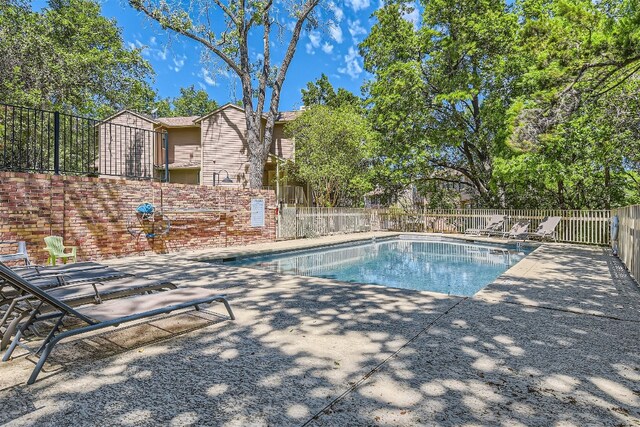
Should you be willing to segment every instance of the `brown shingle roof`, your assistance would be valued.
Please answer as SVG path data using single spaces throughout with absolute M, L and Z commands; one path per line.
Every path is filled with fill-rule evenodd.
M 281 122 L 291 121 L 297 118 L 301 113 L 301 111 L 286 111 L 282 112 L 279 112 L 276 121 Z
M 170 127 L 196 126 L 194 120 L 200 116 L 189 116 L 187 117 L 175 117 L 157 118 L 156 121 L 163 125 Z
M 125 113 L 131 114 L 139 117 L 152 123 L 156 123 L 156 119 L 155 119 L 148 114 L 144 113 L 141 113 L 134 111 L 126 109 L 123 109 L 112 115 L 102 120 L 101 123 L 103 123 L 108 122 L 121 115 Z

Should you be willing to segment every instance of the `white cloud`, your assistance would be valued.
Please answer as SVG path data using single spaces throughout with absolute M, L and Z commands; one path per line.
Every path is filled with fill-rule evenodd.
M 334 46 L 331 44 L 327 42 L 325 42 L 322 46 L 322 50 L 327 54 L 331 54 L 333 50 Z
M 139 39 L 136 39 L 135 42 L 127 42 L 127 46 L 131 49 L 140 49 L 143 56 L 147 58 L 152 58 L 163 61 L 167 60 L 168 53 L 166 46 L 162 49 L 156 48 L 151 47 L 142 43 Z M 157 45 L 154 37 L 152 37 L 150 41 L 153 45 Z M 172 65 L 169 67 L 173 69 Z
M 315 54 L 315 51 L 311 43 L 306 43 L 305 47 L 306 51 L 306 53 L 311 55 Z
M 178 58 L 174 57 L 173 60 L 174 66 L 169 66 L 170 69 L 177 73 L 178 72 L 182 69 L 185 63 L 186 57 L 187 56 L 182 56 Z
M 344 18 L 344 13 L 343 9 L 336 5 L 332 0 L 329 4 L 329 9 L 333 12 L 336 22 L 341 22 Z
M 361 26 L 360 21 L 361 20 L 356 20 L 354 21 L 348 20 L 348 30 L 353 40 L 354 44 L 358 44 L 360 42 L 359 37 L 359 36 L 367 34 L 367 30 L 363 27 Z
M 157 59 L 166 60 L 167 58 L 167 50 L 165 49 L 163 50 L 156 50 L 156 57 Z
M 411 22 L 414 26 L 414 28 L 418 28 L 419 19 L 420 17 L 419 12 L 417 6 L 415 2 L 412 3 L 407 3 L 407 7 L 408 6 L 414 9 L 411 12 L 403 14 L 402 18 L 409 22 Z
M 329 28 L 329 32 L 330 36 L 333 40 L 339 44 L 343 42 L 343 34 L 342 30 L 338 24 L 331 22 L 330 21 Z
M 204 80 L 207 85 L 212 86 L 218 86 L 218 85 L 212 76 L 212 75 L 209 70 L 205 69 L 207 68 L 201 67 L 201 72 L 197 75 L 200 77 Z
M 367 9 L 370 5 L 370 0 L 345 0 L 345 4 L 350 7 L 353 11 L 358 12 L 356 11 Z
M 338 68 L 338 72 L 342 74 L 347 74 L 353 79 L 357 79 L 363 70 L 362 66 L 360 64 L 360 58 L 357 50 L 352 46 L 350 46 L 347 55 L 344 56 L 345 63 L 345 67 Z
M 321 39 L 322 37 L 320 32 L 316 30 L 312 30 L 308 33 L 308 37 L 310 41 L 310 42 L 305 45 L 306 52 L 311 55 L 315 54 L 315 49 L 320 47 Z
M 156 39 L 156 37 L 152 37 L 149 39 L 149 43 L 151 46 L 155 46 L 157 44 Z
M 315 30 L 311 30 L 308 36 L 312 46 L 317 49 L 320 45 L 321 37 L 321 33 Z

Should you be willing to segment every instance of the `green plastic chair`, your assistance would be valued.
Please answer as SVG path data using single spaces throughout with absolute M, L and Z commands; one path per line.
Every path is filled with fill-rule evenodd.
M 48 262 L 50 265 L 55 266 L 57 258 L 62 259 L 65 264 L 70 257 L 75 264 L 77 257 L 77 246 L 64 246 L 62 237 L 56 236 L 50 236 L 44 238 L 45 243 L 46 245 L 45 250 L 49 253 Z M 65 249 L 71 249 L 71 253 L 65 253 Z

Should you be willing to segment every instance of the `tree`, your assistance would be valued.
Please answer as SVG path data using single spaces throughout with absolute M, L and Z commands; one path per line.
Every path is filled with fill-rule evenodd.
M 624 84 L 640 72 L 640 7 L 637 0 L 610 0 L 599 2 L 584 0 L 567 1 L 559 0 L 544 2 L 537 0 L 523 0 L 520 5 L 521 25 L 519 41 L 530 60 L 527 71 L 522 80 L 525 95 L 517 105 L 514 140 L 520 143 L 535 143 L 539 136 L 553 131 L 555 126 L 564 123 L 585 104 L 596 103 L 602 97 Z
M 308 82 L 306 89 L 301 89 L 302 97 L 302 101 L 305 106 L 322 105 L 326 105 L 335 108 L 345 105 L 350 105 L 356 107 L 361 107 L 362 103 L 360 98 L 344 88 L 339 88 L 337 93 L 329 81 L 327 76 L 323 73 L 315 82 Z
M 180 88 L 180 95 L 172 99 L 168 98 L 160 99 L 155 102 L 153 108 L 156 109 L 156 115 L 160 117 L 195 116 L 201 116 L 211 112 L 217 109 L 219 104 L 214 100 L 210 99 L 208 93 L 203 89 L 196 90 L 194 85 L 184 88 Z
M 315 202 L 321 206 L 353 205 L 361 203 L 363 195 L 372 189 L 370 182 L 370 160 L 376 150 L 377 136 L 365 118 L 352 106 L 345 105 L 335 109 L 322 105 L 317 105 L 306 111 L 286 126 L 285 131 L 296 140 L 295 162 L 288 164 L 289 173 L 310 185 Z
M 87 115 L 103 116 L 123 107 L 143 109 L 153 102 L 155 93 L 146 81 L 154 75 L 149 63 L 142 58 L 140 50 L 125 48 L 120 31 L 115 22 L 100 15 L 100 5 L 90 0 L 51 0 L 46 8 L 39 12 L 33 12 L 25 2 L 5 2 L 0 10 L 0 99 L 6 102 L 42 108 L 50 108 Z
M 207 53 L 217 58 L 239 78 L 242 86 L 242 97 L 246 123 L 249 160 L 249 181 L 251 189 L 262 187 L 264 166 L 269 154 L 283 84 L 304 25 L 313 26 L 316 22 L 312 14 L 320 0 L 305 0 L 287 3 L 268 0 L 257 0 L 250 2 L 230 0 L 226 3 L 222 0 L 207 2 L 191 1 L 181 7 L 178 2 L 170 5 L 166 1 L 142 0 L 129 0 L 129 4 L 157 22 L 164 28 L 175 32 L 198 42 L 206 49 Z M 272 27 L 281 23 L 275 17 L 288 16 L 293 18 L 293 25 L 284 56 L 279 65 L 275 65 L 271 50 Z M 253 30 L 262 26 L 263 49 L 260 57 L 253 62 L 250 57 L 249 40 Z
M 201 116 L 217 109 L 218 105 L 215 101 L 210 99 L 206 91 L 201 89 L 197 91 L 193 85 L 186 88 L 181 88 L 179 97 L 174 98 L 173 102 L 174 109 L 173 114 L 177 116 Z
M 501 0 L 464 0 L 452 3 L 446 0 L 423 1 L 422 28 L 418 29 L 404 19 L 404 15 L 412 10 L 403 3 L 391 2 L 375 13 L 377 22 L 361 46 L 365 69 L 375 76 L 366 86 L 369 97 L 371 122 L 384 135 L 383 156 L 390 174 L 412 182 L 421 181 L 459 182 L 470 188 L 477 196 L 479 203 L 489 207 L 502 204 L 498 189 L 493 184 L 493 156 L 504 146 L 505 131 L 504 118 L 514 89 L 512 75 L 517 74 L 512 68 L 517 67 L 514 42 L 518 19 Z
M 600 2 L 582 1 L 551 1 L 523 0 L 519 5 L 520 23 L 518 42 L 526 56 L 526 69 L 520 80 L 521 94 L 512 100 L 509 112 L 509 148 L 498 161 L 495 177 L 509 185 L 511 202 L 521 206 L 531 205 L 567 208 L 607 208 L 635 202 L 639 199 L 637 154 L 640 150 L 637 119 L 640 61 L 640 12 L 635 1 L 620 0 Z
M 586 103 L 554 127 L 553 131 L 538 136 L 533 144 L 514 144 L 511 155 L 498 159 L 495 171 L 496 178 L 507 184 L 510 191 L 506 198 L 516 207 L 526 207 L 530 206 L 571 209 L 609 209 L 613 207 L 640 202 L 640 182 L 638 178 L 640 151 L 640 133 L 636 111 L 640 106 L 640 81 L 634 78 L 594 102 Z

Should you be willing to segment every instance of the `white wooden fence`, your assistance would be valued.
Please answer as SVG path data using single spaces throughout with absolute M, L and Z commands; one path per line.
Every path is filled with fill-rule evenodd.
M 291 239 L 343 233 L 384 230 L 406 232 L 411 231 L 445 233 L 460 233 L 469 228 L 481 228 L 485 226 L 488 217 L 495 214 L 507 215 L 507 219 L 503 226 L 503 231 L 508 231 L 514 223 L 520 220 L 527 220 L 531 221 L 530 230 L 534 231 L 542 219 L 547 216 L 561 216 L 562 219 L 556 230 L 558 242 L 580 243 L 606 245 L 610 242 L 610 210 L 491 210 L 487 209 L 443 210 L 432 210 L 414 214 L 406 213 L 399 213 L 387 210 L 336 208 L 284 208 L 280 213 L 278 227 L 278 239 Z
M 636 281 L 640 284 L 640 205 L 634 205 L 614 210 L 613 213 L 617 215 L 619 219 L 618 244 L 618 253 L 620 258 Z
M 345 233 L 349 233 L 369 231 L 376 228 L 371 223 L 373 210 L 367 209 L 337 208 L 291 208 L 287 207 L 282 209 L 278 218 L 277 239 L 292 239 Z

